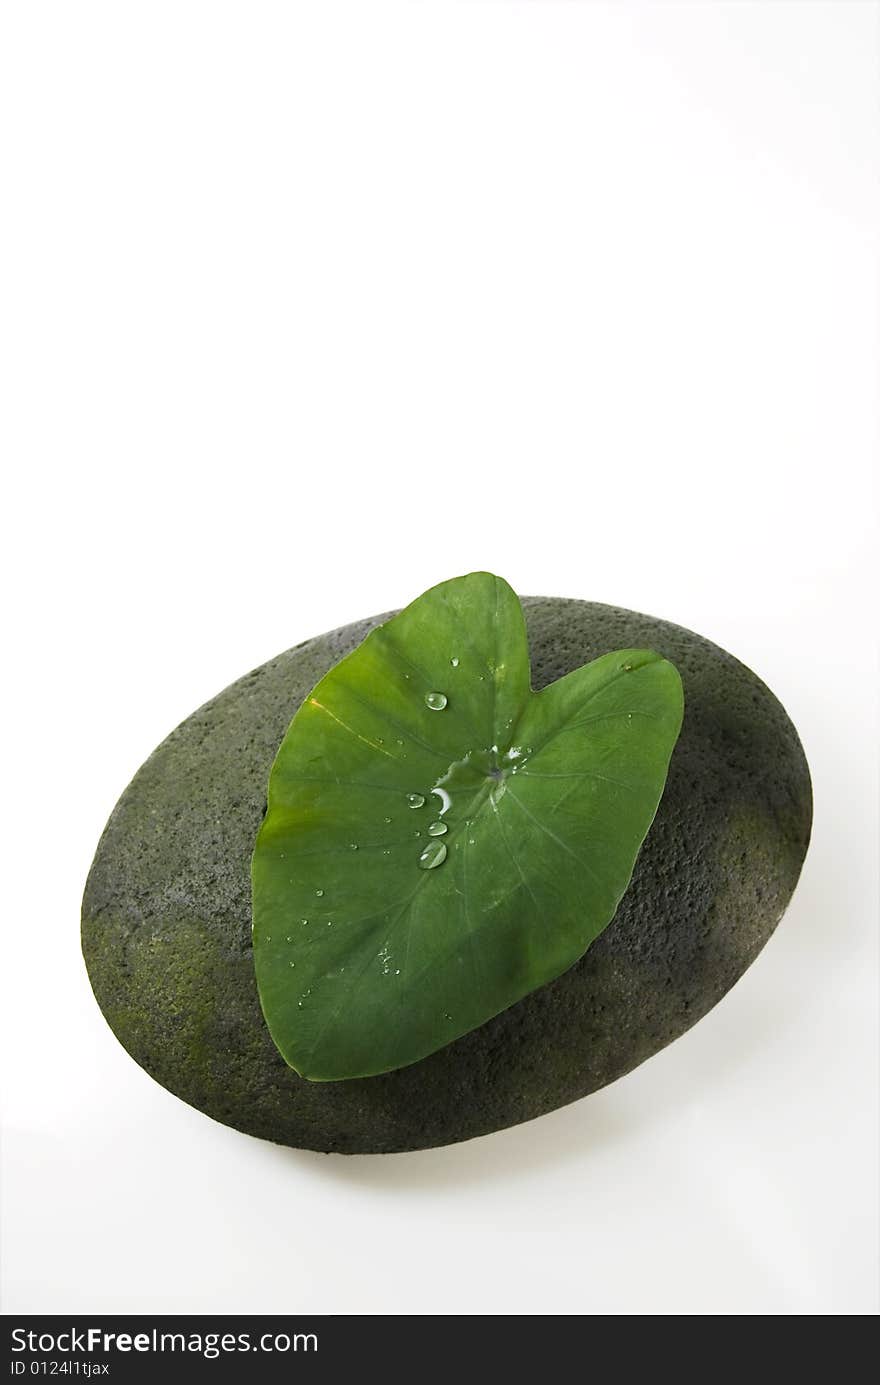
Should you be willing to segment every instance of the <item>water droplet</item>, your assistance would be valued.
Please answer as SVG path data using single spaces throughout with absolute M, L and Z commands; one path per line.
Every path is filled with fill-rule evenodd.
M 298 1008 L 303 1008 L 303 1004 L 302 1000 L 301 1000 L 297 1002 Z
M 387 849 L 383 849 L 383 854 L 388 855 L 390 855 L 390 849 L 386 848 Z
M 332 920 L 328 920 L 327 925 L 328 928 L 332 926 Z
M 438 786 L 431 790 L 432 796 L 437 796 L 441 802 L 441 807 L 439 816 L 441 817 L 449 810 L 452 800 L 449 792 L 445 789 Z
M 384 739 L 381 737 L 376 736 L 376 743 L 379 745 L 384 745 Z
M 350 843 L 350 849 L 354 850 L 358 850 L 359 848 L 357 843 Z
M 292 941 L 292 936 L 287 934 L 286 938 L 286 942 L 291 943 Z
M 410 808 L 414 809 L 421 808 L 425 802 L 425 798 L 423 795 L 416 793 L 411 793 L 406 796 L 406 800 Z
M 448 829 L 447 825 L 441 821 L 435 821 L 428 826 L 428 834 L 432 837 L 438 837 L 444 835 Z
M 295 968 L 296 964 L 292 959 L 289 963 L 290 968 Z
M 324 893 L 324 889 L 319 888 L 315 890 L 316 897 L 323 897 Z
M 632 671 L 632 664 L 627 663 L 622 666 L 623 671 Z
M 400 969 L 395 969 L 394 975 L 400 975 Z
M 388 824 L 392 823 L 392 818 L 388 816 L 387 815 L 384 819 L 385 823 Z
M 450 663 L 453 668 L 459 667 L 459 662 L 460 662 L 458 657 L 453 656 L 450 660 Z
M 395 743 L 399 746 L 403 746 L 405 742 L 402 738 L 397 738 Z
M 444 693 L 436 691 L 430 691 L 425 696 L 425 702 L 428 708 L 432 710 L 442 710 L 446 708 L 448 700 Z
M 309 918 L 303 918 L 301 922 L 303 926 L 307 926 L 309 922 Z
M 435 839 L 427 845 L 418 858 L 418 864 L 423 869 L 432 869 L 442 864 L 447 855 L 447 848 L 444 842 Z
M 472 837 L 468 839 L 469 846 L 470 844 L 472 847 L 475 843 L 475 838 Z

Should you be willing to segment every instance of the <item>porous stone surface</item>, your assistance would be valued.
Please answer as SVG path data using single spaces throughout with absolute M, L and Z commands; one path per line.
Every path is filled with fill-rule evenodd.
M 685 716 L 661 805 L 615 919 L 574 968 L 484 1025 L 413 1066 L 375 1077 L 319 1084 L 306 1081 L 285 1065 L 262 1019 L 252 961 L 249 863 L 264 808 L 269 769 L 292 715 L 320 677 L 388 615 L 346 626 L 291 649 L 239 680 L 183 722 L 147 760 L 117 804 L 100 841 L 83 901 L 82 942 L 91 983 L 108 1023 L 133 1058 L 166 1088 L 217 1120 L 255 1136 L 297 1147 L 347 1154 L 415 1150 L 460 1141 L 533 1118 L 588 1094 L 621 1076 L 687 1030 L 718 1001 L 749 966 L 773 931 L 794 890 L 810 838 L 811 778 L 797 734 L 780 703 L 756 676 L 726 652 L 686 629 L 627 610 L 567 599 L 524 598 L 535 689 L 618 647 L 650 647 L 675 662 L 684 680 Z

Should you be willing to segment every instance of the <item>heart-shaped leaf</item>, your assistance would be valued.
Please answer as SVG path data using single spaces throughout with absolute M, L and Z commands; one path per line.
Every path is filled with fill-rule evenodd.
M 627 650 L 605 655 L 537 693 L 532 692 L 522 606 L 508 584 L 489 573 L 476 573 L 440 584 L 375 631 L 323 678 L 293 718 L 270 774 L 268 811 L 258 836 L 252 865 L 255 968 L 263 1010 L 273 1039 L 287 1062 L 310 1080 L 329 1080 L 372 1075 L 412 1063 L 469 1031 L 572 966 L 612 919 L 657 808 L 682 718 L 682 686 L 675 667 L 650 650 Z

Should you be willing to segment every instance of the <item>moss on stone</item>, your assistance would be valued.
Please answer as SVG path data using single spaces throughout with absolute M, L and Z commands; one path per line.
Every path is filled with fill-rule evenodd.
M 138 772 L 107 823 L 87 884 L 83 906 L 83 949 L 95 995 L 111 1027 L 130 1054 L 165 1087 L 225 1124 L 291 1146 L 346 1153 L 399 1151 L 452 1143 L 523 1121 L 575 1100 L 619 1077 L 684 1032 L 726 993 L 769 938 L 794 889 L 809 840 L 811 812 L 810 776 L 797 734 L 782 707 L 760 680 L 730 655 L 691 632 L 643 615 L 602 605 L 552 598 L 525 598 L 534 685 L 537 689 L 602 653 L 622 647 L 652 647 L 678 665 L 685 687 L 685 721 L 659 811 L 615 920 L 574 968 L 483 1026 L 413 1066 L 378 1077 L 331 1083 L 308 1083 L 285 1065 L 262 1022 L 251 957 L 249 861 L 264 807 L 269 768 L 292 715 L 319 678 L 386 616 L 342 628 L 290 650 L 235 683 L 178 727 Z

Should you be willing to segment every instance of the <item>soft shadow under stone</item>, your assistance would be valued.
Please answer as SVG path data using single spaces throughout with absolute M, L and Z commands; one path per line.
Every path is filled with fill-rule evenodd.
M 95 995 L 115 1034 L 133 1057 L 162 1085 L 214 1118 L 247 1133 L 296 1147 L 345 1153 L 403 1151 L 460 1141 L 527 1120 L 586 1095 L 619 1077 L 684 1032 L 713 1006 L 745 971 L 773 931 L 794 890 L 810 837 L 811 782 L 800 741 L 782 706 L 756 676 L 726 652 L 687 630 L 643 615 L 602 605 L 562 599 L 523 598 L 536 689 L 603 653 L 625 647 L 650 647 L 675 662 L 684 680 L 685 719 L 660 808 L 614 922 L 570 971 L 455 1043 L 412 1066 L 379 1077 L 310 1084 L 285 1065 L 262 1020 L 252 965 L 249 865 L 272 761 L 293 713 L 321 676 L 388 615 L 346 626 L 288 651 L 235 683 L 179 726 L 140 769 L 108 821 L 87 883 L 83 906 L 83 950 Z

